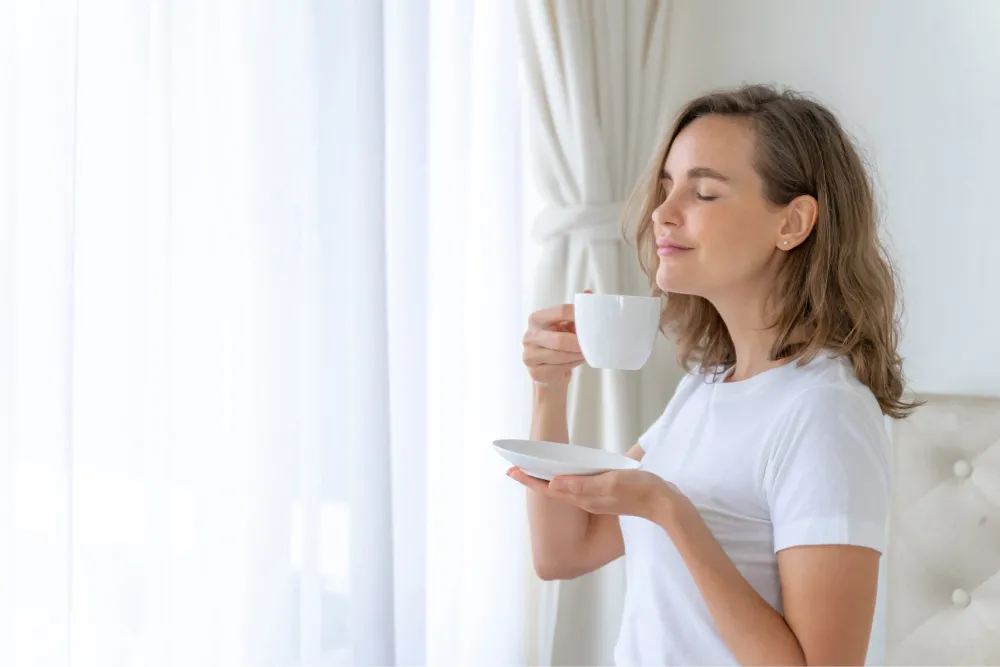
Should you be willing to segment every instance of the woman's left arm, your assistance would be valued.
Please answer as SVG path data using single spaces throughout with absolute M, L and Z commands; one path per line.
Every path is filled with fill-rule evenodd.
M 783 602 L 784 617 L 776 611 L 755 591 L 730 560 L 701 517 L 687 499 L 668 496 L 658 503 L 659 507 L 650 517 L 667 532 L 686 564 L 708 607 L 722 638 L 741 665 L 861 665 L 865 663 L 874 611 L 880 553 L 870 548 L 847 545 L 796 546 L 779 551 L 777 555 Z
M 645 470 L 626 470 L 587 476 L 555 477 L 543 492 L 594 513 L 635 515 L 659 524 L 667 533 L 686 564 L 703 597 L 721 635 L 736 659 L 743 665 L 864 665 L 873 616 L 878 574 L 879 552 L 866 547 L 843 545 L 793 546 L 778 550 L 777 557 L 782 594 L 784 617 L 771 607 L 749 584 L 726 554 L 690 500 L 676 486 Z

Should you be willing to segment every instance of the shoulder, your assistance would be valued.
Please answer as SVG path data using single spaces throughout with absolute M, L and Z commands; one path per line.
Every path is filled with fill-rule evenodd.
M 798 368 L 782 391 L 782 413 L 784 421 L 812 427 L 825 426 L 832 422 L 863 422 L 876 423 L 884 429 L 885 421 L 878 403 L 870 389 L 858 380 L 846 359 L 821 356 Z
M 820 364 L 788 384 L 770 442 L 764 477 L 764 493 L 769 503 L 775 528 L 775 550 L 802 544 L 851 544 L 870 547 L 882 552 L 884 548 L 884 532 L 892 486 L 891 445 L 887 423 L 873 394 L 854 377 L 850 367 L 834 359 Z
M 829 475 L 835 469 L 846 472 L 858 465 L 869 467 L 873 464 L 884 473 L 889 473 L 891 447 L 887 422 L 872 392 L 855 377 L 849 365 L 841 359 L 827 359 L 814 363 L 800 369 L 804 372 L 785 388 L 771 441 L 771 464 L 778 469 L 791 460 L 811 461 L 818 472 L 825 470 Z

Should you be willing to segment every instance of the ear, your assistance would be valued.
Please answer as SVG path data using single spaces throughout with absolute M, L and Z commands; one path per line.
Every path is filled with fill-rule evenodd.
M 784 209 L 776 243 L 779 250 L 790 250 L 799 245 L 808 237 L 815 225 L 818 214 L 818 201 L 810 195 L 802 195 L 792 200 Z

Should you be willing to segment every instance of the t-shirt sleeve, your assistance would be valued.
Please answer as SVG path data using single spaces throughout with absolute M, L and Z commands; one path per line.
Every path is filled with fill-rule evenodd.
M 681 379 L 675 389 L 674 394 L 662 413 L 638 439 L 638 444 L 646 455 L 663 442 L 675 415 L 693 388 L 698 376 L 687 372 Z
M 839 544 L 863 546 L 883 552 L 885 548 L 891 489 L 891 447 L 885 421 L 873 396 L 845 388 L 816 388 L 803 393 L 796 401 L 779 427 L 766 468 L 764 486 L 773 526 L 774 551 L 801 545 Z

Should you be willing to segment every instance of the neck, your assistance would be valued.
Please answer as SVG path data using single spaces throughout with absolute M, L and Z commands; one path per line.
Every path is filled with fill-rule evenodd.
M 726 298 L 711 301 L 721 316 L 734 343 L 736 358 L 735 367 L 728 381 L 740 381 L 784 364 L 787 360 L 770 360 L 771 350 L 777 338 L 777 332 L 773 329 L 768 329 L 764 297 L 760 295 L 739 294 Z

